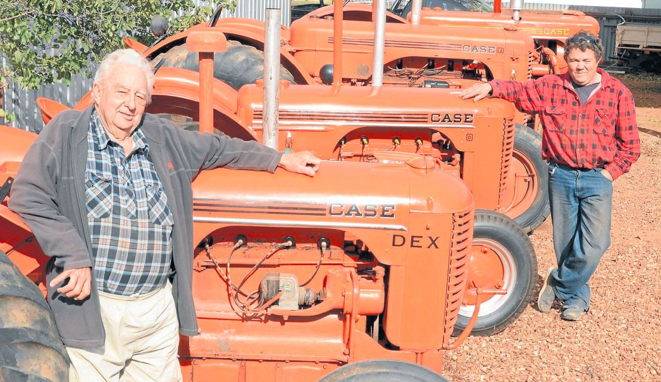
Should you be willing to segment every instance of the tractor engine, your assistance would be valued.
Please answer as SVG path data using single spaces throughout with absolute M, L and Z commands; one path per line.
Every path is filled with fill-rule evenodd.
M 433 168 L 433 163 L 420 155 L 383 159 L 384 163 L 352 163 L 324 162 L 314 178 L 280 172 L 275 175 L 219 169 L 202 173 L 194 183 L 194 210 L 195 240 L 200 244 L 195 251 L 193 291 L 201 333 L 182 342 L 180 353 L 184 375 L 192 376 L 191 380 L 315 381 L 342 365 L 362 360 L 388 358 L 421 364 L 439 372 L 442 368 L 442 349 L 448 347 L 464 292 L 472 237 L 474 206 L 470 191 L 458 178 Z

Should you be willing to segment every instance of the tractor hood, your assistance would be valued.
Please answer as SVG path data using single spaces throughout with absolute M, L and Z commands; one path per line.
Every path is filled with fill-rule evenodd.
M 379 253 L 379 261 L 388 264 L 397 264 L 405 260 L 404 251 L 426 247 L 400 248 L 399 244 L 420 238 L 436 237 L 453 225 L 453 218 L 471 213 L 474 207 L 473 195 L 460 179 L 434 167 L 433 159 L 415 155 L 387 156 L 380 158 L 383 163 L 347 162 L 323 161 L 315 177 L 290 173 L 280 169 L 273 173 L 219 169 L 202 172 L 193 184 L 194 206 L 195 242 L 201 241 L 215 230 L 224 227 L 285 227 L 348 232 L 361 239 L 372 249 Z M 446 248 L 439 244 L 436 248 L 442 251 Z
M 386 227 L 406 227 L 412 213 L 418 212 L 434 214 L 452 213 L 467 210 L 472 204 L 472 194 L 460 179 L 441 170 L 434 169 L 434 159 L 412 154 L 393 154 L 383 153 L 378 163 L 323 161 L 316 176 L 312 177 L 295 174 L 279 169 L 273 174 L 262 172 L 219 169 L 203 171 L 193 183 L 196 221 L 213 218 L 251 217 L 244 224 L 256 224 L 263 220 L 282 220 L 284 225 L 294 225 L 313 222 L 316 226 L 334 225 Z
M 382 88 L 344 86 L 338 89 L 324 85 L 290 86 L 286 83 L 279 96 L 279 127 L 281 131 L 332 131 L 337 126 L 389 126 L 437 128 L 441 127 L 473 129 L 476 116 L 488 117 L 513 118 L 515 110 L 511 104 L 505 101 L 496 99 L 486 99 L 477 103 L 470 100 L 463 100 L 459 98 L 457 89 L 380 87 Z M 263 88 L 259 84 L 243 86 L 239 93 L 238 115 L 243 124 L 257 130 L 261 130 L 263 115 Z
M 439 8 L 431 9 L 425 9 L 421 10 L 421 25 L 450 26 L 471 28 L 471 34 L 480 29 L 490 29 L 495 31 L 497 27 L 514 26 L 536 39 L 565 39 L 578 32 L 582 29 L 598 35 L 599 31 L 599 24 L 597 20 L 579 11 L 570 10 L 564 11 L 548 11 L 520 10 L 521 20 L 517 22 L 512 19 L 512 9 L 504 9 L 502 13 L 454 11 L 445 11 Z

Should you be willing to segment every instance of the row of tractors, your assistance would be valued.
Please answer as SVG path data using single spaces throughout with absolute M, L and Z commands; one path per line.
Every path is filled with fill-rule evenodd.
M 478 81 L 497 79 L 523 80 L 567 70 L 562 55 L 566 38 L 581 29 L 598 32 L 597 21 L 580 13 L 539 14 L 523 11 L 520 2 L 502 12 L 498 1 L 493 14 L 425 9 L 415 0 L 406 19 L 387 11 L 379 0 L 372 5 L 340 2 L 317 10 L 294 22 L 290 28 L 268 29 L 262 21 L 218 18 L 162 40 L 150 48 L 130 39 L 125 42 L 152 62 L 157 73 L 150 111 L 185 128 L 259 141 L 275 118 L 277 150 L 309 150 L 325 160 L 314 179 L 280 172 L 273 175 L 220 169 L 204 172 L 193 183 L 195 236 L 193 290 L 201 335 L 182 339 L 179 354 L 185 381 L 443 381 L 443 351 L 458 347 L 468 335 L 491 335 L 506 329 L 529 305 L 537 275 L 537 259 L 528 235 L 548 217 L 547 172 L 533 116 L 520 114 L 503 100 L 465 101 L 456 96 L 459 90 Z M 0 203 L 0 380 L 17 380 L 31 374 L 48 381 L 65 381 L 68 361 L 44 299 L 43 268 L 48 261 L 28 227 L 5 206 L 13 178 L 35 134 L 0 126 Z M 281 81 L 274 85 L 263 68 L 275 65 L 263 56 L 275 34 Z M 47 99 L 38 100 L 45 122 L 68 107 Z M 73 108 L 82 109 L 93 103 L 88 93 Z M 264 98 L 275 87 L 277 99 Z

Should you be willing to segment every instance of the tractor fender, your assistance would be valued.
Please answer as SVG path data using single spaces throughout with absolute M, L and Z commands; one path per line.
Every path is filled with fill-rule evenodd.
M 228 40 L 237 40 L 246 45 L 252 46 L 261 51 L 264 51 L 265 37 L 265 23 L 261 21 L 242 18 L 229 18 L 219 20 L 215 28 L 223 32 Z M 288 70 L 289 70 L 298 84 L 312 84 L 316 82 L 307 72 L 304 66 L 295 59 L 286 49 L 286 47 L 281 47 L 280 51 L 281 55 L 281 64 Z M 155 46 L 142 53 L 147 59 L 152 59 L 174 46 L 184 44 L 189 33 L 204 27 L 201 23 L 183 32 L 164 40 Z M 281 39 L 287 43 L 289 40 L 289 29 L 281 26 Z
M 343 19 L 346 21 L 372 21 L 372 5 L 364 3 L 346 3 L 343 8 Z M 329 5 L 327 6 L 321 7 L 301 17 L 301 19 L 312 17 L 316 17 L 321 18 L 331 16 L 334 14 L 334 5 Z M 405 24 L 410 23 L 405 19 L 396 15 L 389 10 L 386 10 L 386 23 L 398 23 Z
M 70 110 L 69 107 L 58 102 L 44 97 L 39 97 L 35 100 L 41 112 L 42 119 L 44 124 L 48 124 L 55 116 L 61 112 L 66 110 Z
M 156 114 L 160 113 L 179 114 L 198 120 L 199 111 L 199 73 L 185 69 L 177 68 L 162 67 L 156 74 L 151 104 L 147 108 L 147 112 Z M 254 130 L 243 125 L 236 113 L 237 105 L 237 91 L 218 79 L 213 79 L 213 85 L 212 104 L 215 111 L 214 123 L 216 128 L 228 135 L 246 140 L 257 140 L 257 136 Z M 74 107 L 75 110 L 82 110 L 93 104 L 92 92 L 87 92 Z
M 132 49 L 141 54 L 147 51 L 149 47 L 141 43 L 136 40 L 126 37 L 124 37 L 123 40 L 125 47 L 128 48 Z

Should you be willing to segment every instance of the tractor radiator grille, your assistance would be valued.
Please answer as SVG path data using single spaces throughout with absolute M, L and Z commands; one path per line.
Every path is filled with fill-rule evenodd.
M 527 72 L 527 79 L 531 79 L 532 78 L 533 64 L 535 55 L 535 51 L 530 49 L 529 54 Z
M 295 110 L 283 110 L 279 112 L 279 123 L 283 125 L 318 124 L 327 124 L 330 120 L 345 125 L 369 125 L 376 124 L 380 125 L 409 123 L 416 124 L 425 124 L 429 122 L 429 117 L 427 113 L 406 113 L 381 111 L 377 112 L 325 111 Z M 263 110 L 256 108 L 253 112 L 253 120 L 255 125 L 261 125 L 263 122 Z
M 502 201 L 503 195 L 506 189 L 508 176 L 511 170 L 512 154 L 514 149 L 515 135 L 515 123 L 513 119 L 506 119 L 503 129 L 503 137 L 501 155 L 501 172 L 499 190 L 499 197 L 498 204 L 499 208 L 503 208 Z
M 468 276 L 468 263 L 470 259 L 472 243 L 474 210 L 471 208 L 469 210 L 453 214 L 453 233 L 450 251 L 450 259 L 448 272 L 446 305 L 445 310 L 443 343 L 446 347 L 449 343 L 456 323 L 463 298 Z

